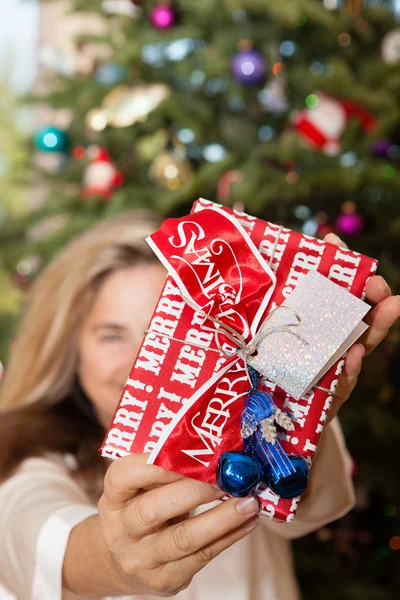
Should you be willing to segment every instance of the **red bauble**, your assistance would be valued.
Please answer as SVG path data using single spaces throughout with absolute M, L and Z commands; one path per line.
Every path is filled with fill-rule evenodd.
M 342 206 L 342 212 L 337 219 L 336 224 L 338 231 L 341 235 L 348 236 L 355 236 L 361 233 L 364 227 L 364 218 L 357 213 L 356 205 L 352 202 L 344 202 Z

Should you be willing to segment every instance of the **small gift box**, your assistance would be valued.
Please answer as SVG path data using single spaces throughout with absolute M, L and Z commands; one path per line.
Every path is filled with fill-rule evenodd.
M 226 492 L 235 495 L 256 493 L 262 505 L 262 514 L 280 521 L 293 520 L 301 491 L 305 488 L 310 467 L 344 361 L 341 356 L 368 327 L 361 321 L 370 307 L 361 300 L 368 278 L 376 271 L 377 261 L 354 252 L 200 199 L 194 205 L 191 215 L 180 219 L 169 219 L 147 240 L 169 273 L 101 451 L 103 456 L 113 459 L 132 453 L 150 452 L 149 462 L 202 481 L 219 484 Z

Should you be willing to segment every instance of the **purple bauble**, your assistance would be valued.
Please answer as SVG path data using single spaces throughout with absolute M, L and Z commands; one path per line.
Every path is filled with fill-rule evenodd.
M 168 29 L 175 23 L 176 19 L 176 15 L 174 11 L 170 5 L 166 4 L 162 4 L 155 7 L 150 11 L 149 16 L 149 21 L 155 28 L 160 29 Z
M 392 144 L 393 143 L 389 140 L 385 139 L 381 139 L 374 142 L 371 147 L 373 155 L 377 157 L 387 157 L 387 153 Z
M 338 230 L 341 234 L 349 236 L 354 236 L 359 234 L 363 230 L 364 224 L 364 220 L 362 216 L 356 213 L 343 213 L 337 218 L 336 225 Z
M 236 80 L 245 85 L 251 86 L 261 84 L 265 81 L 266 75 L 266 63 L 264 57 L 256 50 L 252 49 L 250 50 L 240 51 L 233 57 L 231 65 L 232 72 Z

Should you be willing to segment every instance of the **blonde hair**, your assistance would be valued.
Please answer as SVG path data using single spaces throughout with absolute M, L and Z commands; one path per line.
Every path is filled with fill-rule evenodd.
M 76 377 L 78 354 L 76 339 L 80 324 L 90 306 L 99 284 L 106 275 L 116 270 L 134 265 L 139 262 L 156 260 L 144 239 L 160 225 L 158 219 L 150 213 L 131 211 L 102 221 L 69 243 L 38 278 L 32 290 L 12 348 L 10 360 L 7 366 L 0 394 L 0 412 L 10 415 L 25 407 L 28 413 L 45 415 L 49 408 L 64 400 L 71 393 Z M 4 470 L 0 464 L 0 479 Z M 55 439 L 52 446 L 57 445 Z

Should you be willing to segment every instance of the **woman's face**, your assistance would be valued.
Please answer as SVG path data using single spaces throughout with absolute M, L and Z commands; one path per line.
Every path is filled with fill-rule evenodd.
M 83 389 L 95 406 L 100 421 L 106 429 L 110 424 L 134 360 L 139 349 L 144 331 L 147 327 L 167 273 L 162 266 L 155 263 L 135 266 L 113 272 L 104 281 L 100 287 L 93 304 L 82 325 L 78 340 L 79 359 L 78 374 Z

